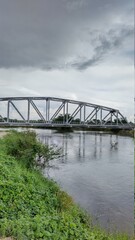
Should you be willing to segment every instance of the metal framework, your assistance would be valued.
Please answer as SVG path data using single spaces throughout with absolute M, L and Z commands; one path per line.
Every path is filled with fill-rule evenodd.
M 9 97 L 5 98 L 0 98 L 0 126 L 27 126 L 32 127 L 30 126 L 53 127 L 83 127 L 90 128 L 94 127 L 99 128 L 106 128 L 131 129 L 133 128 L 127 121 L 125 117 L 121 114 L 119 110 L 103 106 L 90 103 L 61 98 L 49 97 Z

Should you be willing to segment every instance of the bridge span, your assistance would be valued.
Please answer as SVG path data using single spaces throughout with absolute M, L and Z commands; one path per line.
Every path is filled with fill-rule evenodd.
M 0 126 L 31 127 L 50 127 L 54 128 L 59 127 L 70 127 L 79 128 L 77 127 L 86 128 L 97 128 L 126 129 L 133 129 L 133 127 L 128 123 L 126 119 L 118 109 L 116 109 L 100 105 L 79 101 L 67 99 L 51 97 L 7 97 L 5 98 L 0 98 Z

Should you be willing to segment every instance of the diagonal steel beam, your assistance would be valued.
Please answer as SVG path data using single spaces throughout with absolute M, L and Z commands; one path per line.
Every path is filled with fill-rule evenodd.
M 12 101 L 9 101 L 9 104 L 11 104 L 21 117 L 24 121 L 26 121 L 24 117 L 15 105 Z
M 6 122 L 4 118 L 3 119 L 2 115 L 0 115 L 0 119 L 4 121 L 2 122 Z
M 107 114 L 102 120 L 104 126 L 106 124 L 103 122 L 110 114 L 110 110 L 108 114 L 107 112 Z
M 45 121 L 45 119 L 38 108 L 35 103 L 31 100 L 30 102 L 32 106 L 37 113 L 40 118 L 44 121 Z
M 127 121 L 127 120 L 119 111 L 118 113 L 122 118 L 124 120 L 130 125 Z
M 96 115 L 97 112 L 97 108 L 94 108 L 91 113 L 87 116 L 87 118 L 84 119 L 84 124 L 89 119 L 89 122 L 93 118 L 95 114 Z M 91 116 L 92 115 L 92 117 Z M 98 109 L 99 110 L 99 109 Z M 94 112 L 95 112 L 95 113 Z M 93 113 L 94 113 L 94 114 Z M 93 115 L 92 114 L 93 114 Z M 91 118 L 90 117 L 91 117 Z M 90 119 L 89 118 L 90 118 Z
M 102 124 L 105 125 L 111 120 L 111 115 L 105 122 L 105 123 Z
M 112 126 L 112 120 L 113 114 L 115 117 L 114 113 L 116 113 L 114 111 L 110 111 L 108 115 L 107 113 L 107 116 L 105 118 L 110 115 L 110 116 L 105 122 L 103 125 L 106 125 L 110 120 L 111 122 L 110 126 L 111 124 Z
M 81 112 L 81 110 L 83 106 L 84 105 L 79 105 L 74 111 L 68 120 L 68 123 L 71 123 L 73 119 L 78 113 L 80 110 Z
M 96 108 L 94 108 L 91 113 L 87 116 L 88 117 L 84 119 L 84 123 L 88 120 L 90 116 L 94 113 L 95 109 Z
M 94 110 L 97 111 L 93 114 L 89 120 L 90 122 L 95 115 L 96 115 L 96 122 L 97 120 L 97 112 L 100 110 L 98 108 Z
M 68 110 L 69 110 L 68 101 L 66 103 L 66 123 L 68 123 L 68 119 L 69 115 Z
M 126 120 L 120 113 L 119 111 L 117 116 L 116 114 L 115 116 L 115 113 L 112 114 L 116 117 L 117 121 L 117 125 L 119 120 L 121 124 L 124 125 L 124 123 L 120 120 L 122 119 L 119 119 L 118 115 L 120 114 L 124 120 Z M 128 125 L 130 126 L 129 122 Z
M 62 109 L 64 107 L 65 103 L 62 103 L 59 107 L 55 112 L 51 118 L 50 121 L 54 120 L 55 117 L 56 119 L 56 117 Z

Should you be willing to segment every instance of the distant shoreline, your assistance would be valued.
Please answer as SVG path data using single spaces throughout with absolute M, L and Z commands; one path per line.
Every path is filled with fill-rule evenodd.
M 81 131 L 85 131 L 100 132 L 98 133 L 102 132 L 108 134 L 113 134 L 121 136 L 128 136 L 133 138 L 135 134 L 135 130 L 115 130 L 107 129 L 109 130 L 105 129 L 107 130 L 103 129 L 99 129 L 101 130 L 94 128 L 96 129 L 92 129 L 88 128 L 90 129 L 86 128 L 88 129 L 80 128 L 76 129 L 72 128 L 53 128 L 55 130 L 59 131 L 57 132 L 63 132 L 61 133 L 68 132 L 73 132 L 74 130 L 78 131 L 76 130 Z M 9 131 L 8 127 L 4 127 L 0 129 L 0 138 L 6 135 Z M 51 128 L 49 128 L 35 127 L 31 127 L 31 128 L 36 129 L 53 129 Z M 10 127 L 11 129 L 13 128 L 11 127 Z M 26 129 L 28 128 L 26 127 L 25 127 Z M 23 128 L 22 126 L 21 128 Z

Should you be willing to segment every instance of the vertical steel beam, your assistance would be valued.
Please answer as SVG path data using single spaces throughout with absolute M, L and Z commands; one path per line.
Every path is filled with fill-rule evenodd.
M 86 112 L 86 105 L 84 105 L 84 112 L 83 121 L 85 124 Z
M 112 114 L 116 117 L 117 125 L 119 125 L 119 120 L 121 124 L 124 125 L 119 118 L 119 114 L 120 114 L 118 110 L 116 114 L 114 113 Z
M 118 126 L 118 110 L 116 114 L 116 120 L 117 118 L 116 122 Z
M 112 111 L 110 114 L 110 120 L 112 126 Z
M 64 101 L 63 112 L 63 123 L 65 123 L 65 103 Z
M 102 107 L 100 110 L 100 125 L 102 125 Z
M 68 123 L 68 102 L 67 100 L 66 109 L 66 123 Z
M 46 100 L 46 122 L 48 122 L 48 97 Z
M 50 99 L 48 99 L 48 114 L 47 117 L 49 123 L 50 121 Z
M 96 108 L 96 115 L 95 113 L 96 119 L 95 123 L 97 126 L 97 114 L 98 110 Z
M 82 107 L 80 105 L 80 125 L 82 121 Z
M 27 121 L 29 124 L 30 118 L 30 100 L 28 98 L 28 103 L 27 116 Z
M 111 113 L 113 114 L 113 115 L 116 119 L 116 123 L 117 127 L 119 123 L 118 122 L 118 111 L 116 112 Z
M 9 122 L 10 114 L 10 101 L 8 101 L 7 106 L 7 122 Z

